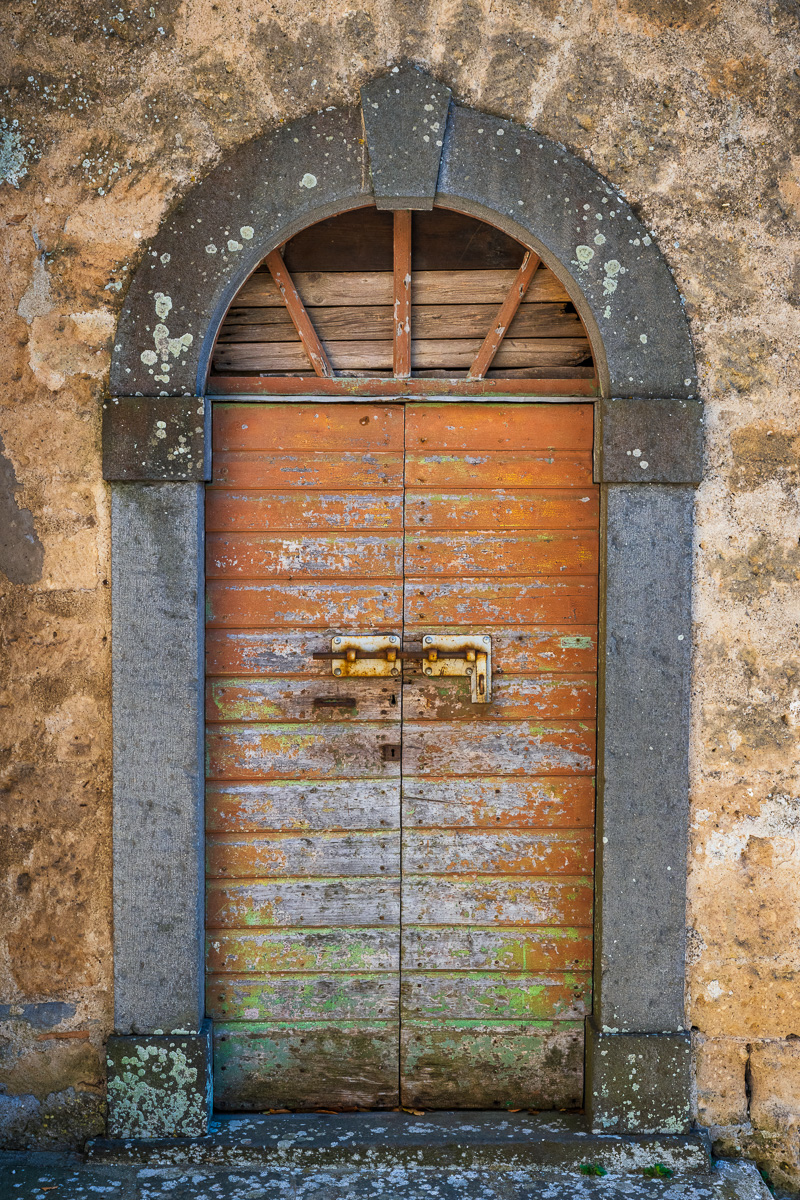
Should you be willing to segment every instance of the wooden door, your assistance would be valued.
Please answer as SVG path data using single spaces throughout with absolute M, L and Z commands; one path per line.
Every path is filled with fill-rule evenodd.
M 213 485 L 208 489 L 208 1011 L 215 1021 L 215 1094 L 223 1109 L 382 1107 L 568 1107 L 581 1105 L 583 1026 L 590 988 L 598 526 L 597 493 L 591 481 L 592 405 L 428 403 L 379 405 L 322 403 L 215 405 Z M 395 632 L 412 655 L 428 633 L 485 633 L 493 639 L 494 687 L 491 704 L 474 705 L 466 678 L 427 678 L 419 658 L 405 659 L 402 678 L 334 679 L 329 662 L 312 658 L 338 634 Z

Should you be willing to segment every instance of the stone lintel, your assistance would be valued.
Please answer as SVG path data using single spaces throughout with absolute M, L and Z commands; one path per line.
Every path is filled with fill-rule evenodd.
M 702 478 L 703 456 L 703 404 L 699 399 L 651 398 L 626 397 L 601 399 L 596 406 L 595 443 L 595 481 L 601 483 L 653 483 L 698 484 Z
M 108 1077 L 108 1137 L 118 1139 L 198 1138 L 208 1133 L 212 1109 L 212 1058 L 210 1022 L 205 1022 L 197 1033 L 178 1032 L 161 1035 L 115 1035 L 109 1038 L 106 1049 Z
M 406 66 L 361 88 L 362 107 L 376 207 L 380 209 L 403 209 L 428 210 L 433 209 L 451 94 L 451 90 L 412 66 Z
M 587 1082 L 586 1108 L 593 1132 L 682 1135 L 689 1130 L 691 1121 L 691 1051 L 690 1034 L 683 1032 L 648 1033 L 618 1033 L 599 1029 L 591 1017 L 586 1024 Z
M 136 397 L 110 397 L 103 402 L 102 446 L 104 478 L 109 481 L 200 481 L 210 478 L 210 455 L 208 447 L 210 406 L 200 397 L 191 396 L 165 397 L 140 396 Z

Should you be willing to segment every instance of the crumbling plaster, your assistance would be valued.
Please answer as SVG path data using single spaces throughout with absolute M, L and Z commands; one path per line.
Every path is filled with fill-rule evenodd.
M 453 87 L 456 100 L 531 125 L 566 145 L 621 188 L 658 240 L 686 300 L 707 408 L 706 476 L 697 504 L 688 1019 L 695 1033 L 699 1120 L 712 1127 L 721 1152 L 754 1156 L 780 1186 L 800 1188 L 800 948 L 798 729 L 800 722 L 798 435 L 800 400 L 800 142 L 800 5 L 794 0 L 541 0 L 324 0 L 312 10 L 295 0 L 127 0 L 9 0 L 1 15 L 6 77 L 0 95 L 0 199 L 2 224 L 0 407 L 2 510 L 15 517 L 0 536 L 2 792 L 12 831 L 2 846 L 0 974 L 0 1106 L 7 1145 L 82 1140 L 103 1120 L 102 1043 L 110 1028 L 110 772 L 109 767 L 108 496 L 100 474 L 100 409 L 115 318 L 132 271 L 170 207 L 233 146 L 324 105 L 356 102 L 359 84 L 406 57 Z

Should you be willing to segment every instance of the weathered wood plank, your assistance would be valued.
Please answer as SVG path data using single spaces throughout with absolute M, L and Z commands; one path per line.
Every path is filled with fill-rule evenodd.
M 407 625 L 423 624 L 427 626 L 456 625 L 472 626 L 493 625 L 574 623 L 584 625 L 597 620 L 598 602 L 598 581 L 596 575 L 574 576 L 519 577 L 509 580 L 465 576 L 458 580 L 431 580 L 423 576 L 407 576 L 405 590 L 405 617 Z
M 410 211 L 398 209 L 394 212 L 393 245 L 393 373 L 398 379 L 410 376 L 411 360 L 411 299 L 412 215 Z
M 328 663 L 328 675 L 322 678 L 278 679 L 263 679 L 231 678 L 208 680 L 206 688 L 206 717 L 208 721 L 280 722 L 293 721 L 339 721 L 348 717 L 360 720 L 381 720 L 399 722 L 400 708 L 400 683 L 386 679 L 338 679 L 331 676 Z
M 403 1020 L 464 1019 L 542 1021 L 581 1021 L 591 1009 L 591 975 L 587 972 L 539 974 L 480 972 L 427 972 L 411 970 L 403 973 L 401 988 L 401 1008 Z
M 333 373 L 326 351 L 322 345 L 278 249 L 275 249 L 268 254 L 265 261 L 274 282 L 283 299 L 293 324 L 301 341 L 304 352 L 317 376 L 325 378 L 331 377 Z
M 325 633 L 315 630 L 255 629 L 251 630 L 208 630 L 206 638 L 206 673 L 212 676 L 277 675 L 330 676 L 330 664 L 312 658 L 314 651 L 327 648 L 330 639 L 338 630 L 331 628 Z M 577 674 L 594 673 L 597 662 L 597 626 L 564 626 L 553 628 L 543 626 L 509 627 L 495 626 L 492 631 L 493 668 L 496 674 L 519 674 L 528 671 L 559 672 Z M 407 646 L 420 645 L 424 632 L 435 632 L 435 626 L 428 630 L 415 628 L 406 639 Z M 413 661 L 404 663 L 404 673 L 407 678 L 415 669 Z M 449 631 L 455 634 L 474 632 L 466 627 L 454 627 Z M 371 626 L 362 631 L 371 633 Z M 347 630 L 354 630 L 351 622 Z
M 399 742 L 398 731 L 389 723 L 356 722 L 351 724 L 339 723 L 212 725 L 208 727 L 206 741 L 207 777 L 213 779 L 304 778 L 389 778 L 398 776 L 400 763 L 382 758 L 381 745 Z M 559 735 L 553 734 L 553 744 L 557 745 Z
M 368 272 L 355 271 L 333 272 L 296 272 L 292 278 L 305 306 L 379 305 L 393 306 L 393 271 L 387 270 Z M 412 280 L 412 304 L 461 304 L 467 296 L 474 303 L 500 305 L 516 275 L 516 270 L 500 269 L 496 270 L 452 270 L 442 271 L 414 270 Z M 257 306 L 282 307 L 284 302 L 268 273 L 259 271 L 249 277 L 237 294 L 237 307 Z M 560 281 L 546 267 L 537 272 L 523 302 L 569 302 L 570 298 Z
M 208 929 L 274 926 L 386 926 L 399 925 L 400 879 L 375 878 L 296 879 L 288 878 L 277 881 L 252 882 L 208 881 L 206 895 Z M 576 920 L 563 923 L 578 924 Z
M 307 309 L 319 336 L 333 341 L 372 340 L 391 341 L 393 329 L 392 307 L 355 305 L 349 306 Z M 421 339 L 479 338 L 494 319 L 495 305 L 462 303 L 443 305 L 412 305 L 411 320 L 415 337 Z M 219 334 L 219 343 L 290 341 L 296 333 L 286 310 L 259 307 L 248 308 L 237 306 L 229 310 Z M 521 306 L 509 327 L 509 335 L 516 337 L 586 337 L 577 313 L 568 310 L 566 304 L 548 303 L 530 303 Z
M 306 492 L 241 491 L 209 487 L 206 493 L 206 532 L 230 532 L 280 530 L 314 531 L 344 529 L 381 530 L 402 528 L 402 492 L 373 494 L 363 491 L 341 492 L 310 491 Z
M 207 624 L 231 627 L 298 626 L 327 629 L 331 624 L 351 629 L 379 629 L 398 628 L 402 618 L 403 587 L 400 581 L 385 580 L 378 582 L 363 580 L 350 582 L 333 579 L 325 582 L 307 581 L 300 583 L 281 581 L 250 582 L 208 579 L 206 586 Z
M 550 451 L 521 451 L 517 453 L 506 451 L 437 452 L 409 451 L 406 457 L 406 482 L 409 487 L 424 485 L 431 488 L 479 489 L 484 488 L 592 488 L 592 456 L 590 450 L 554 450 Z
M 488 721 L 475 726 L 466 738 L 463 724 L 459 722 L 403 723 L 403 763 L 405 771 L 413 775 L 477 774 L 538 775 L 586 774 L 594 770 L 595 728 L 581 721 L 520 722 L 507 721 L 492 723 Z
M 569 928 L 549 927 L 508 928 L 453 926 L 404 926 L 401 950 L 403 969 L 513 971 L 590 971 L 592 964 L 592 932 L 590 928 Z
M 498 677 L 494 680 L 491 702 L 478 708 L 471 701 L 470 680 L 466 678 L 439 677 L 431 679 L 418 675 L 406 681 L 403 692 L 403 719 L 418 721 L 459 720 L 483 723 L 499 719 L 557 719 L 578 718 L 594 722 L 596 711 L 596 681 L 594 677 L 559 674 Z
M 353 972 L 346 974 L 285 974 L 246 976 L 208 976 L 206 983 L 206 1015 L 214 1021 L 278 1022 L 399 1020 L 399 976 L 397 972 L 362 974 Z
M 601 393 L 594 366 L 575 366 L 571 367 L 537 367 L 492 371 L 486 380 L 466 380 L 463 372 L 445 372 L 429 369 L 422 375 L 412 371 L 412 379 L 403 381 L 402 392 L 407 397 L 510 397 L 515 400 L 522 395 L 532 397 L 596 397 Z M 298 375 L 212 374 L 208 377 L 207 396 L 228 399 L 232 396 L 284 397 L 289 396 L 384 397 L 395 400 L 399 390 L 398 383 L 388 374 L 354 372 L 351 377 L 327 379 Z
M 213 353 L 213 370 L 218 373 L 230 371 L 301 371 L 309 369 L 303 345 L 294 341 L 282 342 L 237 341 L 217 343 Z M 559 366 L 584 363 L 592 357 L 590 345 L 586 337 L 558 338 L 515 338 L 505 338 L 497 351 L 494 361 L 496 367 Z M 421 339 L 414 337 L 410 345 L 411 364 L 415 369 L 434 368 L 459 370 L 468 369 L 482 346 L 478 338 L 436 339 Z M 362 340 L 358 341 L 327 341 L 327 354 L 332 370 L 393 369 L 393 344 L 380 341 Z
M 403 927 L 417 925 L 540 925 L 587 926 L 591 924 L 593 885 L 592 878 L 526 878 L 474 876 L 446 877 L 406 874 L 403 880 Z
M 299 535 L 224 533 L 210 533 L 206 540 L 206 568 L 208 578 L 228 577 L 251 578 L 350 576 L 363 578 L 400 576 L 402 569 L 402 544 L 400 535 L 346 533 L 314 534 L 309 532 Z
M 399 927 L 365 928 L 341 928 L 303 929 L 217 930 L 209 934 L 207 942 L 207 969 L 210 974 L 263 974 L 271 972 L 360 972 L 397 971 L 399 966 L 400 932 Z M 528 943 L 521 942 L 522 950 L 503 950 L 501 946 L 491 959 L 506 968 L 513 966 Z M 538 953 L 543 963 L 530 969 L 552 968 L 546 947 L 560 945 L 557 935 L 567 931 L 552 930 L 548 939 L 542 939 L 543 949 Z M 531 939 L 529 956 L 533 964 L 535 940 Z M 581 964 L 566 963 L 575 969 Z M 486 940 L 478 935 L 480 946 Z M 511 935 L 505 941 L 512 946 Z
M 397 1021 L 321 1022 L 297 1022 L 281 1025 L 214 1023 L 215 1107 L 224 1111 L 261 1111 L 277 1108 L 312 1110 L 316 1108 L 390 1108 L 399 1104 Z
M 597 572 L 599 549 L 599 538 L 597 532 L 566 529 L 526 531 L 485 529 L 478 532 L 427 530 L 412 531 L 405 537 L 405 567 L 410 575 L 458 576 L 480 574 L 504 576 L 529 574 L 533 572 L 542 574 L 583 575 Z M 364 537 L 349 552 L 353 558 L 358 554 L 368 555 L 368 538 Z M 245 549 L 239 550 L 237 538 L 234 552 L 243 558 Z M 391 539 L 384 537 L 384 544 L 391 545 Z M 324 550 L 318 550 L 318 555 L 323 561 Z
M 415 777 L 406 769 L 403 776 L 402 797 L 404 827 L 545 828 L 589 828 L 593 827 L 595 783 L 593 777 L 583 776 L 538 778 L 503 776 L 449 778 Z
M 466 529 L 561 528 L 580 529 L 597 528 L 599 523 L 599 489 L 586 490 L 574 488 L 567 489 L 493 489 L 456 492 L 441 492 L 425 489 L 407 489 L 405 496 L 405 518 L 407 526 L 439 529 L 452 528 Z
M 340 451 L 323 452 L 311 450 L 300 452 L 244 451 L 220 451 L 213 454 L 214 485 L 253 489 L 304 489 L 355 488 L 376 489 L 403 488 L 403 455 L 397 452 L 358 451 L 351 453 Z
M 538 1024 L 518 1021 L 438 1021 L 432 1022 L 404 1022 L 401 1037 L 401 1092 L 403 1104 L 416 1107 L 502 1109 L 509 1107 L 541 1110 L 579 1108 L 583 1097 L 583 1024 L 564 1022 Z
M 517 830 L 501 828 L 497 829 L 406 829 L 403 834 L 403 869 L 416 873 L 445 874 L 482 873 L 496 875 L 575 875 L 590 872 L 593 867 L 594 833 L 592 829 L 565 829 Z
M 400 833 L 387 831 L 317 831 L 312 834 L 299 835 L 289 832 L 274 832 L 263 834 L 208 834 L 206 841 L 207 877 L 212 878 L 247 878 L 344 876 L 353 877 L 379 876 L 384 873 L 391 877 L 400 873 Z
M 573 404 L 565 411 L 561 406 L 544 404 L 493 404 L 476 405 L 422 403 L 409 406 L 406 416 L 406 446 L 412 451 L 424 446 L 426 454 L 433 450 L 462 451 L 511 450 L 515 452 L 547 449 L 574 450 L 591 450 L 593 439 L 593 406 L 589 404 Z
M 301 780 L 232 784 L 209 781 L 206 790 L 206 828 L 209 833 L 242 833 L 275 830 L 396 829 L 400 827 L 400 788 L 396 781 L 346 779 L 305 781 Z
M 483 378 L 497 355 L 500 348 L 519 307 L 540 264 L 540 257 L 531 250 L 527 250 L 516 276 L 491 323 L 483 342 L 469 369 L 468 378 L 475 379 Z
M 403 438 L 404 416 L 402 406 L 335 403 L 315 405 L 283 404 L 279 403 L 233 404 L 214 404 L 212 431 L 213 451 L 272 451 L 277 450 L 309 452 L 340 450 L 351 454 L 357 451 L 403 451 Z

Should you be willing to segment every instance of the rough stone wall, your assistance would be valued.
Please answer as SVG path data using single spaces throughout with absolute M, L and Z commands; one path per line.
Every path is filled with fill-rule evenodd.
M 798 452 L 800 448 L 800 142 L 800 4 L 791 0 L 322 0 L 313 6 L 294 0 L 7 0 L 0 17 L 7 75 L 0 93 L 2 269 L 0 520 L 2 795 L 12 834 L 0 842 L 0 1110 L 6 1145 L 77 1141 L 100 1128 L 103 1116 L 102 1043 L 110 1028 L 110 837 L 108 578 L 108 497 L 100 474 L 99 413 L 116 314 L 143 247 L 174 202 L 231 147 L 297 114 L 355 99 L 360 83 L 408 57 L 451 85 L 458 100 L 539 128 L 580 155 L 621 188 L 654 232 L 686 298 L 708 410 L 707 477 L 698 497 L 690 959 L 687 1005 L 696 1040 L 698 1118 L 713 1129 L 720 1153 L 752 1155 L 781 1187 L 800 1187 L 800 817 L 797 769 L 800 716 Z

